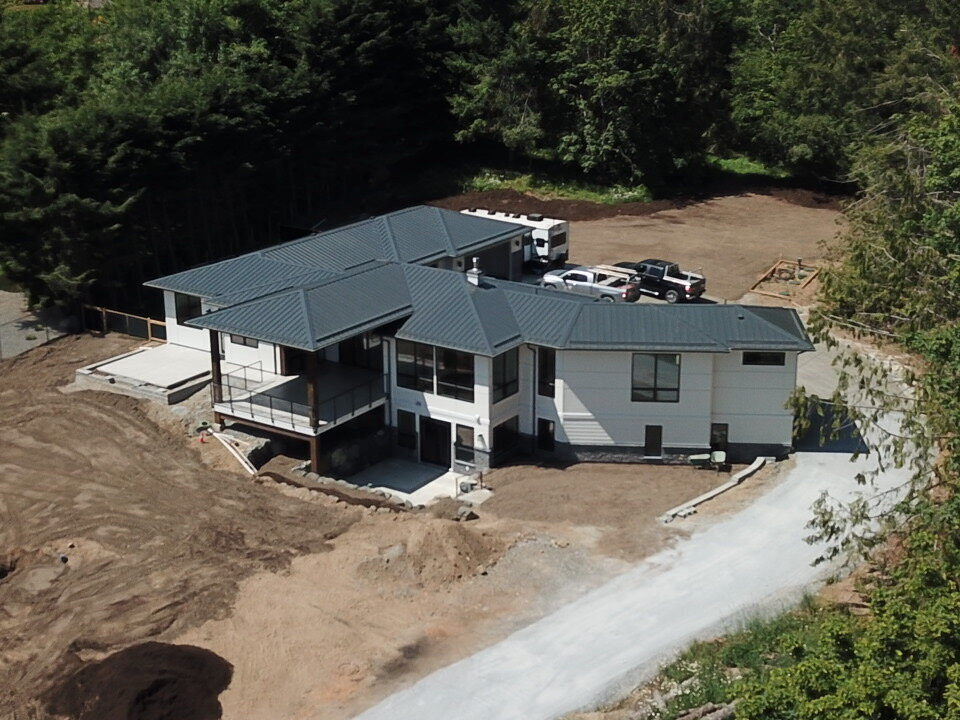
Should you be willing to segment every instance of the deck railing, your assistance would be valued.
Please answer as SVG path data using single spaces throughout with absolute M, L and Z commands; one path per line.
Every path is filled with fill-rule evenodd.
M 215 407 L 226 413 L 249 417 L 274 426 L 294 429 L 309 427 L 311 418 L 309 403 L 291 401 L 273 394 L 268 390 L 264 392 L 251 392 L 245 388 L 221 382 L 218 386 L 212 382 L 211 387 Z M 319 426 L 329 425 L 350 417 L 359 410 L 371 405 L 386 396 L 384 377 L 380 376 L 352 387 L 318 403 L 316 418 Z
M 85 304 L 82 308 L 82 319 L 84 328 L 101 332 L 117 332 L 154 341 L 167 342 L 166 322 L 151 318 Z

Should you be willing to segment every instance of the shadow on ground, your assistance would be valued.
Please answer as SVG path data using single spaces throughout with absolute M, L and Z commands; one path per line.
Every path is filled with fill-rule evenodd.
M 795 443 L 796 450 L 802 452 L 810 452 L 852 454 L 856 453 L 867 454 L 870 448 L 864 440 L 857 425 L 849 416 L 845 410 L 838 408 L 832 403 L 821 400 L 818 406 L 811 407 L 808 418 L 810 424 L 808 429 Z

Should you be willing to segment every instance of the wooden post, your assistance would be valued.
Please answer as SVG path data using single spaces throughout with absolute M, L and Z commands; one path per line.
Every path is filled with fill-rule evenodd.
M 309 438 L 310 460 L 311 472 L 321 473 L 320 452 L 320 435 L 314 435 Z
M 316 352 L 312 352 L 307 355 L 306 369 L 307 375 L 307 399 L 309 410 L 310 426 L 315 431 L 317 430 L 319 423 L 317 402 L 318 394 L 318 360 Z
M 220 362 L 220 352 L 219 331 L 209 330 L 210 338 L 211 366 L 213 396 L 214 404 L 223 402 L 222 383 L 222 378 Z

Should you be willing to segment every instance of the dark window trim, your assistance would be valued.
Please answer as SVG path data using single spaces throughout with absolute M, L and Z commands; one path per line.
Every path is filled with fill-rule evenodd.
M 554 349 L 541 347 L 537 349 L 537 391 L 539 396 L 554 398 L 556 393 L 556 352 Z
M 519 348 L 514 348 L 492 358 L 492 402 L 495 404 L 514 395 L 519 392 Z M 511 355 L 513 359 L 512 364 L 510 360 Z M 508 372 L 512 372 L 512 377 Z
M 241 345 L 252 348 L 257 348 L 259 345 L 259 341 L 255 339 L 235 334 L 230 334 L 229 337 L 231 343 L 237 345 Z
M 434 381 L 435 371 L 435 359 L 432 346 L 405 340 L 397 339 L 395 349 L 395 356 L 397 371 L 396 383 L 398 387 L 423 392 L 433 393 L 435 389 Z M 413 373 L 406 372 L 401 369 L 400 355 L 402 345 L 408 345 L 411 350 L 410 354 L 413 358 Z
M 183 325 L 189 320 L 202 316 L 202 299 L 198 296 L 174 292 L 174 299 L 176 320 L 178 325 Z
M 441 396 L 472 403 L 474 401 L 475 381 L 476 374 L 474 357 L 471 353 L 440 347 L 434 347 L 435 359 L 434 365 L 436 376 L 436 394 Z M 446 354 L 451 354 L 453 358 L 468 358 L 470 369 L 468 383 L 466 373 L 460 378 L 456 371 L 446 370 L 441 370 L 441 359 Z M 460 364 L 454 359 L 454 368 Z M 441 377 L 448 378 L 453 378 L 453 380 L 441 379 Z
M 670 353 L 631 353 L 631 402 L 679 403 L 680 382 L 682 367 L 682 358 L 680 354 Z M 646 356 L 654 358 L 654 380 L 652 386 L 638 387 L 636 378 L 634 376 L 634 360 L 635 356 Z M 662 358 L 676 358 L 677 377 L 676 388 L 668 385 L 660 386 L 660 362 Z M 651 393 L 653 397 L 637 397 L 641 393 Z
M 785 361 L 786 353 L 783 351 L 744 351 L 742 357 L 742 365 L 747 366 L 785 366 Z

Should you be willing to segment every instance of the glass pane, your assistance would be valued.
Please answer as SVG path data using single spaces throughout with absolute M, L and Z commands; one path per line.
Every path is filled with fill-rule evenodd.
M 675 389 L 679 389 L 680 371 L 680 358 L 676 355 L 659 355 L 657 361 L 657 388 Z
M 547 348 L 540 348 L 538 351 L 538 394 L 547 397 L 554 397 L 555 393 L 555 351 Z
M 632 383 L 634 389 L 651 388 L 655 387 L 656 371 L 656 356 L 647 354 L 633 354 Z
M 417 389 L 416 374 L 415 351 L 415 344 L 407 341 L 398 340 L 396 345 L 397 365 L 397 386 L 413 389 Z
M 474 431 L 473 427 L 465 426 L 457 424 L 456 429 L 456 442 L 459 446 L 471 448 L 474 446 Z

